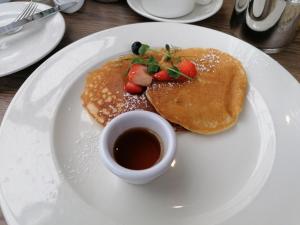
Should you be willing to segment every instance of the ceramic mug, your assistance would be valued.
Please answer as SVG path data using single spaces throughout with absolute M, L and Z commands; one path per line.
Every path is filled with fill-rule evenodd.
M 199 4 L 203 5 L 207 4 L 211 2 L 211 0 L 142 0 L 142 5 L 145 10 L 149 13 L 153 15 L 158 17 L 169 18 L 174 18 L 183 16 L 189 14 L 195 8 L 195 4 Z

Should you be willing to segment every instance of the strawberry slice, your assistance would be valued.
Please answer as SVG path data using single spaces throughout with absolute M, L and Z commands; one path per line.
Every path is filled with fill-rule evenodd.
M 137 64 L 133 64 L 130 69 L 128 73 L 128 80 L 132 82 L 137 85 L 145 86 L 149 86 L 151 84 L 152 80 L 152 76 L 150 76 L 147 72 L 147 67 L 143 65 Z
M 194 63 L 188 60 L 184 60 L 182 61 L 178 64 L 178 68 L 181 73 L 183 73 L 188 76 L 192 78 L 193 78 L 197 75 L 197 71 L 196 67 Z M 184 79 L 182 78 L 187 79 L 182 76 L 179 78 Z
M 172 80 L 172 76 L 171 78 L 166 70 L 162 70 L 158 72 L 153 75 L 154 79 L 158 80 L 159 81 L 168 81 Z
M 129 81 L 124 85 L 124 90 L 131 94 L 138 94 L 142 93 L 143 89 L 142 87 L 136 84 Z

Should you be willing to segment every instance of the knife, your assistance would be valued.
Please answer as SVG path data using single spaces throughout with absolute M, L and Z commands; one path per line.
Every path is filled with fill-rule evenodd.
M 77 2 L 73 1 L 72 2 L 64 3 L 59 5 L 55 5 L 55 6 L 32 15 L 17 21 L 11 23 L 5 26 L 0 27 L 0 34 L 7 33 L 14 30 L 19 27 L 37 20 L 48 17 L 49 16 L 54 14 L 59 11 L 62 11 L 73 6 L 77 4 Z

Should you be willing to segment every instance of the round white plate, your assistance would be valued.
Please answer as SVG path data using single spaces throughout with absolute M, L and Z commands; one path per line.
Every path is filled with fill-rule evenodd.
M 196 4 L 194 10 L 190 13 L 189 14 L 184 16 L 171 19 L 164 18 L 155 16 L 148 13 L 143 7 L 141 3 L 141 0 L 127 0 L 127 2 L 131 9 L 135 11 L 137 13 L 147 18 L 151 19 L 155 21 L 168 22 L 187 23 L 191 23 L 203 20 L 217 13 L 222 6 L 223 2 L 223 0 L 212 0 L 210 4 L 204 5 Z
M 19 71 L 33 64 L 45 56 L 55 48 L 61 40 L 65 31 L 65 23 L 61 13 L 56 13 L 56 14 L 48 18 L 43 19 L 27 25 L 18 33 L 11 35 L 0 35 L 0 77 Z M 13 21 L 24 8 L 28 2 L 11 2 L 0 4 L 0 26 L 6 25 Z M 42 11 L 51 7 L 41 3 L 37 3 L 38 5 L 37 10 Z
M 3 120 L 0 132 L 0 182 L 1 186 L 0 201 L 5 217 L 10 225 L 86 225 L 163 225 L 167 224 L 178 225 L 186 224 L 191 225 L 259 225 L 263 224 L 278 225 L 286 224 L 295 225 L 300 223 L 300 162 L 300 137 L 300 87 L 294 78 L 282 67 L 268 56 L 246 43 L 226 34 L 197 26 L 172 23 L 143 23 L 119 27 L 96 33 L 80 40 L 66 47 L 47 60 L 28 78 L 11 103 Z M 241 60 L 247 72 L 249 80 L 249 89 L 244 109 L 236 126 L 228 131 L 217 135 L 205 136 L 189 133 L 178 133 L 178 149 L 176 158 L 168 172 L 150 184 L 144 185 L 131 185 L 124 182 L 104 168 L 99 158 L 98 141 L 102 128 L 91 120 L 81 105 L 80 97 L 87 72 L 111 58 L 129 51 L 131 43 L 136 40 L 158 47 L 167 43 L 185 48 L 192 47 L 213 47 L 229 53 Z M 161 35 L 153 35 L 159 30 Z

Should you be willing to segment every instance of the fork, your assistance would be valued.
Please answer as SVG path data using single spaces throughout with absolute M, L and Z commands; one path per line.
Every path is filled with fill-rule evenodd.
M 34 14 L 37 8 L 37 4 L 31 0 L 22 11 L 14 21 L 15 22 L 16 22 L 22 19 L 32 15 Z M 21 26 L 17 28 L 16 29 L 9 32 L 6 34 L 14 34 L 20 31 L 23 27 L 24 26 Z

